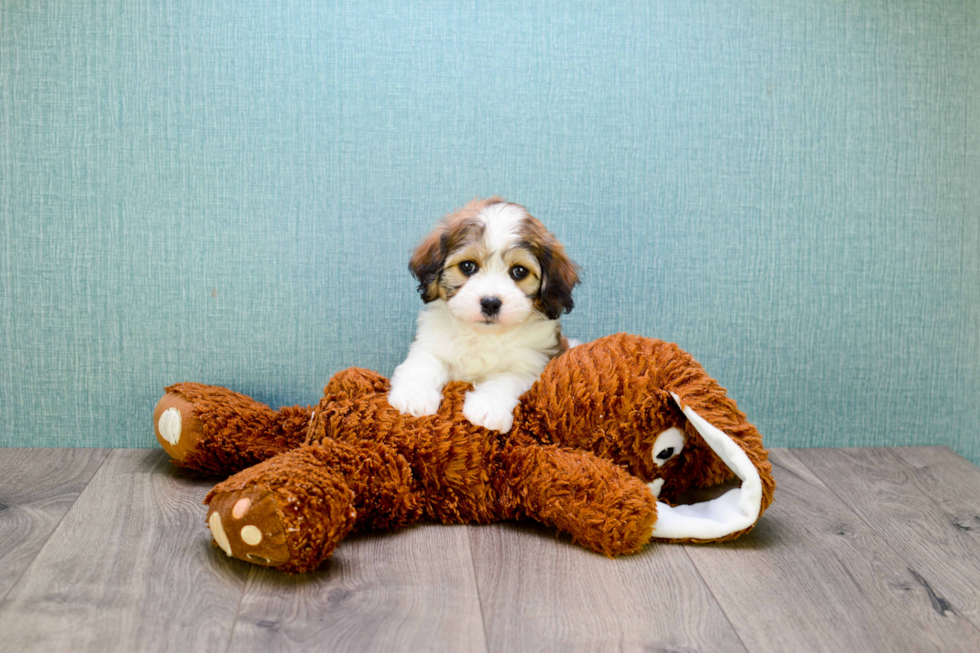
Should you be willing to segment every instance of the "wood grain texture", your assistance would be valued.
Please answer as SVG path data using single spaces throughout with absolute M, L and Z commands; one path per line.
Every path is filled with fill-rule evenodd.
M 446 526 L 428 525 L 387 534 L 370 534 L 348 539 L 339 546 L 328 564 L 316 573 L 294 576 L 228 559 L 229 566 L 252 569 L 229 651 L 296 651 L 317 649 L 335 651 L 486 651 L 484 633 L 466 526 Z
M 290 651 L 294 650 L 515 651 L 809 651 L 980 651 L 980 631 L 970 619 L 978 594 L 977 499 L 980 494 L 980 470 L 942 447 L 885 450 L 771 450 L 778 487 L 776 501 L 753 532 L 725 545 L 652 545 L 639 554 L 610 560 L 577 547 L 539 525 L 426 526 L 347 539 L 327 566 L 315 574 L 290 576 L 230 559 L 210 544 L 201 500 L 214 481 L 182 477 L 159 450 L 0 450 L 0 538 L 1 579 L 11 586 L 0 604 L 0 651 Z
M 680 546 L 651 546 L 638 554 L 609 559 L 557 538 L 554 531 L 535 525 L 502 524 L 471 527 L 470 534 L 488 642 L 490 651 L 692 651 L 745 651 L 740 641 Z
M 5 596 L 34 558 L 109 454 L 109 449 L 0 449 L 0 600 Z
M 905 560 L 827 488 L 839 479 L 816 475 L 788 450 L 771 450 L 771 459 L 778 484 L 776 500 L 752 533 L 730 543 L 687 548 L 688 553 L 749 651 L 980 651 L 980 634 L 970 622 L 955 613 L 934 610 L 934 598 L 926 586 L 936 582 L 926 570 Z
M 243 570 L 230 568 L 219 560 L 220 552 L 208 543 L 201 500 L 214 481 L 193 480 L 179 475 L 161 450 L 113 450 L 34 560 L 0 606 L 0 632 L 11 651 L 161 651 L 226 650 L 247 573 Z
M 891 449 L 822 449 L 800 450 L 795 453 L 814 473 L 826 479 L 834 479 L 829 488 L 906 560 L 919 577 L 915 580 L 929 594 L 934 609 L 941 615 L 953 614 L 967 618 L 976 626 L 980 626 L 980 470 L 945 447 Z

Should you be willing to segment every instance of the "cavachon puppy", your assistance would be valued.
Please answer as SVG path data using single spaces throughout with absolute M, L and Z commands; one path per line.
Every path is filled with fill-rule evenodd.
M 578 268 L 555 237 L 521 206 L 495 197 L 474 200 L 443 219 L 415 250 L 408 267 L 419 283 L 418 289 L 426 305 L 419 314 L 416 337 L 404 362 L 395 369 L 388 398 L 390 405 L 403 413 L 418 417 L 437 413 L 445 384 L 450 381 L 470 382 L 475 387 L 465 397 L 463 415 L 472 423 L 494 431 L 509 432 L 520 396 L 532 386 L 550 360 L 570 346 L 560 331 L 559 316 L 573 309 L 572 289 L 579 283 Z

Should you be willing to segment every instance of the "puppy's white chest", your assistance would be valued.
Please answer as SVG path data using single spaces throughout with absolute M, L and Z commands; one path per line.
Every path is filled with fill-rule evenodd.
M 456 338 L 454 342 L 448 342 L 445 361 L 451 379 L 473 383 L 479 382 L 490 376 L 502 373 L 515 371 L 515 367 L 522 367 L 520 352 L 527 356 L 530 352 L 514 351 L 513 347 L 506 349 L 497 337 L 490 336 L 481 338 L 469 339 Z

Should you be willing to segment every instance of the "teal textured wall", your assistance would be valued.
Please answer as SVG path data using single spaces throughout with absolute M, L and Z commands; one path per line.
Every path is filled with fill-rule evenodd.
M 353 364 L 390 373 L 406 352 L 420 303 L 406 269 L 408 251 L 437 217 L 478 194 L 498 193 L 524 204 L 556 232 L 587 272 L 565 332 L 586 339 L 624 330 L 679 342 L 725 385 L 773 446 L 945 444 L 980 463 L 980 71 L 980 2 L 961 1 L 705 0 L 698 2 L 410 2 L 12 0 L 0 4 L 0 440 L 6 446 L 153 446 L 150 412 L 165 383 L 188 379 L 226 385 L 273 404 L 315 401 L 331 373 Z

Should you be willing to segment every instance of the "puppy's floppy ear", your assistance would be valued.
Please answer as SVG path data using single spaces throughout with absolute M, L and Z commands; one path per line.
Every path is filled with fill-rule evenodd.
M 580 268 L 566 254 L 562 245 L 555 238 L 549 237 L 544 245 L 539 256 L 542 271 L 541 286 L 539 292 L 539 305 L 541 309 L 550 320 L 558 319 L 562 313 L 569 313 L 573 308 L 572 290 L 579 282 L 578 272 Z
M 445 225 L 440 224 L 433 232 L 427 235 L 414 251 L 409 263 L 409 269 L 412 275 L 419 281 L 418 290 L 424 302 L 428 303 L 433 301 L 439 297 L 438 281 L 446 258 L 446 250 L 445 241 L 448 231 Z

